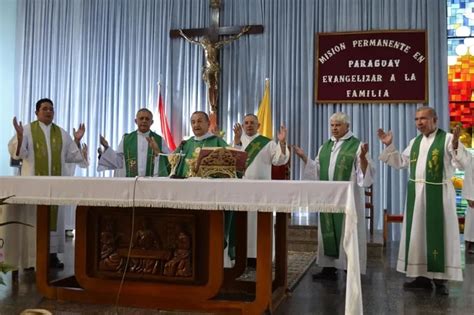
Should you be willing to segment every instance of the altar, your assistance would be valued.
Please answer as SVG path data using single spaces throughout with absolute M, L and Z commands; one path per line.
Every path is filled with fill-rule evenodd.
M 8 203 L 37 205 L 37 287 L 46 298 L 84 302 L 126 305 L 140 307 L 248 314 L 259 314 L 268 310 L 272 311 L 286 295 L 286 247 L 286 233 L 278 233 L 279 228 L 285 227 L 285 219 L 279 221 L 285 214 L 302 209 L 312 212 L 343 212 L 346 216 L 343 244 L 348 260 L 345 313 L 350 314 L 363 314 L 362 304 L 357 233 L 357 219 L 352 184 L 348 182 L 221 179 L 113 178 L 56 177 L 0 177 L 0 197 L 14 195 Z M 239 220 L 245 219 L 245 212 L 258 211 L 258 226 L 256 280 L 254 284 L 254 300 L 227 298 L 234 288 L 245 290 L 248 285 L 235 279 L 243 270 L 238 248 L 236 267 L 227 270 L 223 265 L 223 211 L 240 211 Z M 77 205 L 76 228 L 75 273 L 73 277 L 52 282 L 48 279 L 49 205 Z M 272 212 L 277 212 L 276 237 L 275 278 L 272 282 Z M 247 235 L 238 233 L 242 239 Z

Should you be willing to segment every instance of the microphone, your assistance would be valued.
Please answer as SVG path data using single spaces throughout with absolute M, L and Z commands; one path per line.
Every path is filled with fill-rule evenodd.
M 182 140 L 179 146 L 178 147 L 179 150 L 180 148 L 179 152 L 181 155 L 184 146 L 187 142 L 187 140 Z

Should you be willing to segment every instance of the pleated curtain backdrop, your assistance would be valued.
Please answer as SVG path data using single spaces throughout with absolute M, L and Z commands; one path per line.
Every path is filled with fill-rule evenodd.
M 115 148 L 124 133 L 135 129 L 134 114 L 140 107 L 147 107 L 157 113 L 158 80 L 162 85 L 162 92 L 172 133 L 178 143 L 183 136 L 192 134 L 188 118 L 194 110 L 207 110 L 205 85 L 201 78 L 203 52 L 201 48 L 182 39 L 170 39 L 169 29 L 205 27 L 209 25 L 209 0 L 18 0 L 17 11 L 15 101 L 13 105 L 16 116 L 25 123 L 34 119 L 34 102 L 42 97 L 50 97 L 56 104 L 56 123 L 70 131 L 83 121 L 87 126 L 85 141 L 90 146 L 91 166 L 85 171 L 76 171 L 83 176 L 105 176 L 96 172 L 97 159 L 95 153 L 101 133 Z M 351 129 L 361 140 L 369 143 L 371 155 L 377 167 L 375 184 L 376 226 L 381 227 L 381 210 L 388 207 L 397 213 L 403 211 L 407 173 L 391 170 L 377 161 L 382 147 L 375 134 L 378 127 L 393 130 L 397 147 L 403 149 L 416 134 L 413 115 L 419 104 L 314 104 L 313 99 L 315 35 L 320 32 L 408 29 L 426 29 L 428 37 L 429 104 L 438 110 L 441 128 L 448 128 L 447 78 L 446 0 L 222 0 L 221 25 L 262 24 L 265 29 L 263 34 L 245 36 L 221 49 L 220 124 L 228 141 L 232 139 L 232 125 L 247 113 L 255 113 L 263 93 L 265 78 L 270 78 L 274 136 L 281 123 L 289 128 L 288 143 L 300 145 L 313 158 L 319 146 L 329 137 L 328 117 L 336 111 L 345 111 L 351 118 Z M 293 179 L 299 179 L 302 166 L 298 158 L 292 157 Z M 155 117 L 154 129 L 158 128 L 159 117 Z

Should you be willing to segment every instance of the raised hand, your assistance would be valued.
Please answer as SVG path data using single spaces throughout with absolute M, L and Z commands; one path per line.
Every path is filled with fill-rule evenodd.
M 161 153 L 161 150 L 160 150 L 158 145 L 153 137 L 146 137 L 146 139 L 150 148 L 153 150 L 155 156 L 156 156 Z
M 280 142 L 285 143 L 286 141 L 287 132 L 287 128 L 283 125 L 281 125 L 277 137 L 279 141 Z
M 377 130 L 377 133 L 378 137 L 381 141 L 381 142 L 387 146 L 391 144 L 393 140 L 393 136 L 391 131 L 386 132 L 381 128 Z
M 469 207 L 474 208 L 474 200 L 467 200 Z
M 73 132 L 74 140 L 76 143 L 80 143 L 80 142 L 83 137 L 85 133 L 85 125 L 82 123 L 81 122 L 77 131 L 75 130 L 77 129 L 73 128 Z
M 235 123 L 233 127 L 234 137 L 234 144 L 240 144 L 241 142 L 241 137 L 243 132 L 242 127 L 240 123 Z
M 23 134 L 24 128 L 23 130 L 22 122 L 20 121 L 18 122 L 16 117 L 14 117 L 13 120 L 14 129 L 15 129 L 17 136 L 17 138 L 23 138 Z
M 293 145 L 292 148 L 294 152 L 295 152 L 298 157 L 302 159 L 304 163 L 307 163 L 307 156 L 302 148 L 299 147 L 295 145 Z
M 459 139 L 461 131 L 461 126 L 458 124 L 454 127 L 453 131 L 452 146 L 454 150 L 457 150 L 458 147 Z
M 108 149 L 109 147 L 109 146 L 108 142 L 104 136 L 100 135 L 100 144 L 104 147 L 104 151 Z

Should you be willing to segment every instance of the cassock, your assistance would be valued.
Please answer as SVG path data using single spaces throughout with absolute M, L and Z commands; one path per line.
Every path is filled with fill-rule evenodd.
M 442 144 L 443 156 L 442 180 L 440 184 L 432 184 L 426 180 L 427 174 L 427 162 L 432 163 L 428 158 L 428 152 L 434 143 L 438 133 L 438 129 L 427 137 L 422 135 L 411 140 L 407 148 L 401 154 L 393 144 L 386 147 L 379 157 L 380 160 L 397 169 L 409 168 L 410 181 L 414 182 L 414 202 L 410 236 L 408 248 L 408 259 L 406 254 L 407 230 L 407 205 L 405 211 L 397 265 L 397 271 L 404 273 L 409 277 L 416 277 L 420 276 L 432 279 L 441 279 L 462 281 L 462 275 L 458 219 L 456 211 L 455 192 L 451 179 L 455 172 L 455 168 L 464 169 L 468 153 L 460 142 L 456 153 L 452 147 L 452 134 L 445 132 L 445 140 Z M 442 214 L 443 220 L 439 220 L 444 233 L 437 232 L 432 234 L 444 235 L 444 272 L 438 271 L 429 271 L 429 254 L 427 248 L 427 239 L 433 236 L 427 233 L 427 202 L 430 198 L 426 196 L 429 185 L 442 187 L 440 207 L 442 205 Z M 412 148 L 417 138 L 419 142 L 419 149 L 416 158 L 412 158 Z M 417 169 L 414 175 L 410 170 L 410 164 Z
M 9 225 L 4 228 L 5 236 L 5 258 L 6 262 L 14 266 L 27 268 L 36 266 L 36 228 L 17 225 Z M 35 158 L 32 133 L 31 132 L 31 124 L 26 124 L 24 128 L 22 145 L 18 156 L 16 156 L 17 144 L 17 140 L 16 135 L 11 139 L 8 145 L 9 151 L 12 158 L 23 160 L 21 171 L 21 176 L 35 176 Z M 83 167 L 87 167 L 88 163 L 83 157 L 81 151 L 68 133 L 60 127 L 62 141 L 61 154 L 61 175 L 66 176 L 71 175 L 71 166 L 66 163 L 76 163 Z M 6 221 L 15 220 L 30 224 L 36 227 L 36 206 L 28 205 L 9 205 L 4 207 L 3 220 Z M 68 208 L 59 205 L 56 232 L 52 231 L 50 237 L 50 253 L 64 252 L 64 239 L 65 235 L 64 224 L 64 208 Z M 50 135 L 52 123 L 48 126 L 40 122 L 38 123 L 45 136 L 48 155 L 49 170 L 51 170 L 51 152 Z
M 127 172 L 126 165 L 132 163 L 132 167 L 131 175 L 129 172 L 129 177 L 140 176 L 159 176 L 167 173 L 166 166 L 160 163 L 160 157 L 154 157 L 152 153 L 146 138 L 151 136 L 155 138 L 159 148 L 163 153 L 162 137 L 150 131 L 143 133 L 137 130 L 133 133 L 124 135 L 121 140 L 116 151 L 110 147 L 101 154 L 98 164 L 97 171 L 111 170 L 115 170 L 114 175 L 116 177 L 127 177 Z M 136 135 L 136 155 L 133 159 L 126 155 L 127 150 L 124 150 L 124 140 L 128 135 L 135 137 Z M 153 168 L 150 172 L 150 163 L 153 163 Z M 147 174 L 147 165 L 149 170 L 149 174 Z M 164 151 L 168 152 L 167 149 Z
M 353 184 L 354 194 L 357 213 L 357 220 L 360 268 L 361 273 L 365 275 L 366 269 L 367 252 L 366 235 L 365 205 L 364 196 L 364 188 L 372 185 L 375 171 L 372 161 L 367 153 L 368 165 L 364 176 L 360 163 L 360 155 L 362 143 L 360 143 L 356 150 L 350 176 L 350 180 Z M 324 243 L 322 234 L 321 213 L 318 222 L 318 253 L 317 262 L 320 267 L 333 267 L 345 270 L 347 269 L 347 258 L 344 251 L 342 241 L 339 242 L 339 253 L 338 257 L 329 256 L 325 255 Z M 356 139 L 350 130 L 346 134 L 337 141 L 333 136 L 330 140 L 334 143 L 330 153 L 328 173 L 329 180 L 333 180 L 335 174 L 340 166 L 336 163 L 344 143 L 352 139 Z M 320 168 L 322 161 L 320 156 L 324 145 L 319 148 L 317 156 L 315 160 L 308 159 L 303 175 L 303 179 L 316 180 L 320 180 L 321 169 Z M 345 237 L 342 230 L 341 240 Z
M 263 142 L 258 141 L 262 136 L 255 134 L 254 136 L 250 137 L 245 134 L 241 136 L 242 150 L 249 151 L 249 144 L 254 143 L 257 151 L 253 159 L 246 169 L 244 178 L 249 179 L 255 179 L 270 180 L 271 178 L 272 165 L 278 166 L 286 164 L 289 159 L 289 150 L 287 146 L 286 150 L 286 154 L 282 154 L 281 146 L 274 141 L 267 138 L 265 138 Z M 248 212 L 247 220 L 248 224 L 247 253 L 247 257 L 256 258 L 257 221 L 257 212 Z
M 464 176 L 462 195 L 463 198 L 469 200 L 474 200 L 474 155 L 471 154 L 470 158 L 470 162 L 465 163 Z M 474 242 L 474 208 L 468 205 L 466 209 L 465 218 L 464 233 L 464 237 L 465 241 Z

